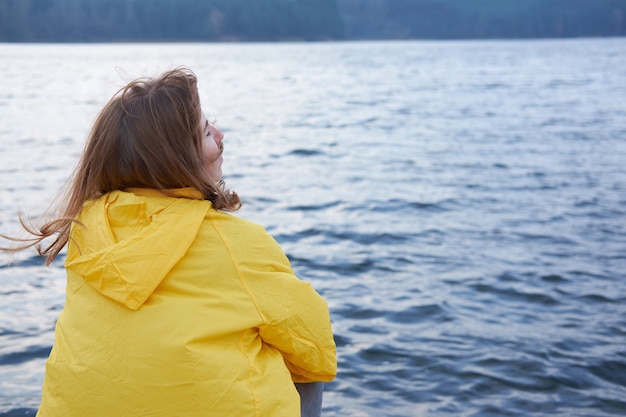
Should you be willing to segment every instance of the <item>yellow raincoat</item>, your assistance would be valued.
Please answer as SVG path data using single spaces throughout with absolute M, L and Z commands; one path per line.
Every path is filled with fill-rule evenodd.
M 336 354 L 327 305 L 311 286 L 297 278 L 281 248 L 262 227 L 215 209 L 194 189 L 176 190 L 181 198 L 168 197 L 156 191 L 135 189 L 130 192 L 115 191 L 85 205 L 79 219 L 84 226 L 73 225 L 66 261 L 67 277 L 66 303 L 56 325 L 54 346 L 47 363 L 39 417 L 240 416 L 299 417 L 299 397 L 293 382 L 331 381 L 336 374 Z

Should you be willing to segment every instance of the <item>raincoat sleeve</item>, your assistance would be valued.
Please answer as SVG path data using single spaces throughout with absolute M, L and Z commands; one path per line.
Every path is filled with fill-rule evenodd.
M 250 257 L 243 269 L 246 283 L 262 318 L 263 324 L 258 328 L 263 341 L 279 350 L 282 354 L 294 382 L 312 382 L 321 381 L 328 382 L 334 378 L 337 369 L 336 348 L 332 331 L 328 307 L 324 299 L 314 290 L 312 286 L 296 277 L 282 249 L 274 239 L 263 229 L 250 249 Z

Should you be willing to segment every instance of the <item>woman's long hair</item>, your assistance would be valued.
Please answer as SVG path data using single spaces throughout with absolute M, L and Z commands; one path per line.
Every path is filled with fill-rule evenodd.
M 157 189 L 166 192 L 171 189 L 190 187 L 197 188 L 218 210 L 235 211 L 242 205 L 236 193 L 225 189 L 223 180 L 211 178 L 205 168 L 202 154 L 203 128 L 200 124 L 201 109 L 195 74 L 189 69 L 182 67 L 164 73 L 159 77 L 134 80 L 117 92 L 102 110 L 95 121 L 87 141 L 84 152 L 65 193 L 57 197 L 57 212 L 62 214 L 38 227 L 28 224 L 20 217 L 21 226 L 33 237 L 24 239 L 3 237 L 20 242 L 20 246 L 3 250 L 16 251 L 35 246 L 40 254 L 46 257 L 46 265 L 50 264 L 67 243 L 70 236 L 70 228 L 87 200 L 96 199 L 109 192 L 133 187 Z M 55 237 L 51 244 L 44 246 L 42 241 L 51 237 Z

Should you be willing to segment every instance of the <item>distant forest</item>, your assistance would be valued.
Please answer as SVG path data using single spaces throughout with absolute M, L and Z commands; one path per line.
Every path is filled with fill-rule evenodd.
M 100 42 L 123 41 L 259 41 L 381 39 L 455 39 L 626 36 L 626 0 L 0 0 L 0 42 Z

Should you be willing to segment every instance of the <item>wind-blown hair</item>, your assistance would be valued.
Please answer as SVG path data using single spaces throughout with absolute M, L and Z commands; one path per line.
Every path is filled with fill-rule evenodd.
M 104 107 L 96 119 L 87 140 L 84 152 L 66 192 L 56 203 L 62 215 L 38 228 L 28 224 L 20 217 L 21 224 L 32 237 L 27 239 L 7 238 L 22 243 L 21 247 L 1 249 L 15 251 L 36 246 L 40 254 L 46 257 L 46 264 L 50 264 L 68 242 L 71 224 L 76 220 L 86 200 L 96 199 L 109 192 L 133 187 L 157 189 L 171 195 L 171 189 L 190 187 L 196 188 L 217 210 L 234 211 L 240 208 L 241 202 L 236 193 L 225 189 L 223 179 L 211 178 L 205 167 L 202 154 L 203 128 L 200 123 L 202 113 L 195 74 L 189 69 L 182 67 L 167 72 L 156 78 L 145 78 L 134 80 L 118 91 Z M 56 237 L 49 246 L 42 247 L 42 241 L 52 236 Z

